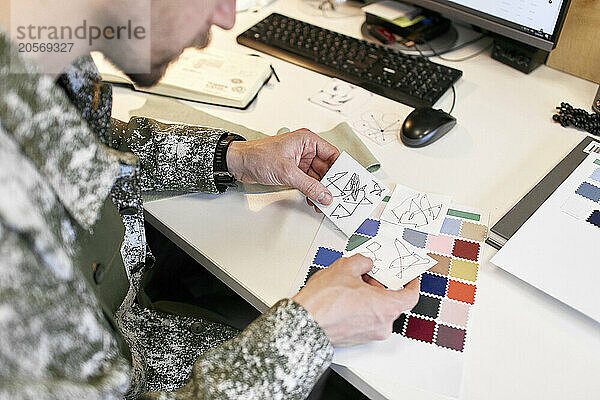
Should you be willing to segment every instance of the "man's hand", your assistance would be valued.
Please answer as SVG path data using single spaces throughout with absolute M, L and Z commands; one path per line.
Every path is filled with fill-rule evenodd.
M 332 201 L 332 195 L 326 187 L 319 182 L 340 154 L 338 149 L 317 135 L 306 129 L 301 129 L 296 131 L 262 139 L 245 142 L 237 141 L 230 144 L 226 155 L 229 172 L 239 181 L 250 183 L 257 183 L 269 185 L 287 185 L 298 189 L 311 200 L 328 206 Z
M 393 321 L 403 312 L 412 309 L 418 301 L 420 286 L 418 279 L 412 281 L 399 291 L 386 290 L 379 282 L 365 274 L 371 270 L 373 264 L 371 259 L 358 254 L 348 258 L 340 258 L 328 268 L 314 274 L 308 281 L 306 286 L 292 298 L 309 312 L 326 333 L 335 347 L 343 347 L 361 344 L 374 340 L 384 340 L 391 334 Z

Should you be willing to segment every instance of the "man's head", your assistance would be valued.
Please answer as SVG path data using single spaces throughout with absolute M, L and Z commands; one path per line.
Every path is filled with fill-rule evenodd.
M 235 19 L 235 0 L 151 0 L 151 42 L 150 69 L 149 73 L 128 74 L 135 83 L 141 86 L 152 86 L 159 81 L 169 63 L 177 58 L 186 47 L 204 47 L 208 44 L 211 26 L 216 25 L 227 30 L 233 26 Z M 111 59 L 117 66 L 126 65 L 131 65 L 132 57 L 137 57 L 135 48 L 130 51 L 108 52 Z

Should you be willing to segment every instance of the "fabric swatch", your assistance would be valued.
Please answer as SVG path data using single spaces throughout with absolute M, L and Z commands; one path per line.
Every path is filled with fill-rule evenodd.
M 587 182 L 583 182 L 578 188 L 576 191 L 576 193 L 595 202 L 596 202 L 600 201 L 600 188 L 591 184 Z
M 460 301 L 467 303 L 472 304 L 474 303 L 476 290 L 476 286 L 453 280 L 449 280 L 448 287 L 448 292 L 447 296 L 448 298 Z
M 435 327 L 435 321 L 427 320 L 412 316 L 410 316 L 406 327 L 405 336 L 426 342 L 432 343 L 434 335 Z
M 380 221 L 375 220 L 368 218 L 361 225 L 356 231 L 355 233 L 362 234 L 367 236 L 374 237 L 377 235 L 379 229 L 380 223 Z
M 438 263 L 428 270 L 432 272 L 447 276 L 449 273 L 450 265 L 451 261 L 451 257 L 439 255 L 434 253 L 426 253 Z
M 425 295 L 421 294 L 419 298 L 418 302 L 415 307 L 411 311 L 412 314 L 418 314 L 435 319 L 438 315 L 441 301 L 439 298 L 432 297 Z
M 453 301 L 445 297 L 442 301 L 439 315 L 439 319 L 444 322 L 459 326 L 466 327 L 467 324 L 470 306 L 467 304 Z
M 478 259 L 480 247 L 479 243 L 475 243 L 457 239 L 454 242 L 454 247 L 452 253 L 456 257 L 457 257 L 475 261 Z
M 329 266 L 339 258 L 343 256 L 342 252 L 337 251 L 324 247 L 319 247 L 312 263 L 318 265 L 325 267 Z
M 598 227 L 600 227 L 600 211 L 596 210 L 595 209 L 589 217 L 588 216 L 587 222 L 588 222 Z
M 424 273 L 421 277 L 421 291 L 423 292 L 432 294 L 440 296 L 444 296 L 446 293 L 446 288 L 448 280 L 447 278 L 432 274 L 428 273 Z
M 450 276 L 458 278 L 475 282 L 477 279 L 478 268 L 478 264 L 471 262 L 458 259 L 453 259 L 451 263 L 451 269 Z
M 443 223 L 441 228 L 440 233 L 442 233 L 454 236 L 458 236 L 461 228 L 462 222 L 461 220 L 453 218 L 450 218 L 446 217 Z
M 428 235 L 427 242 L 426 246 L 427 250 L 439 253 L 447 254 L 451 254 L 453 247 L 454 243 L 454 239 L 451 237 L 443 235 Z
M 464 238 L 475 241 L 482 242 L 485 240 L 487 230 L 487 226 L 466 221 L 461 225 L 460 236 Z
M 439 346 L 445 347 L 459 351 L 463 351 L 466 333 L 465 330 L 439 324 L 438 327 L 436 339 L 436 344 Z
M 414 230 L 409 228 L 405 228 L 403 234 L 403 239 L 414 246 L 420 248 L 425 248 L 426 243 L 428 234 Z

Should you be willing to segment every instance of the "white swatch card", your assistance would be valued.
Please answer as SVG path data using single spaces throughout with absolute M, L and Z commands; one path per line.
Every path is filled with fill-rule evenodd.
M 393 193 L 381 217 L 381 220 L 406 228 L 410 228 L 419 231 L 435 235 L 439 234 L 441 228 L 451 200 L 449 196 L 418 191 L 401 185 L 396 185 Z
M 361 254 L 373 260 L 373 268 L 368 274 L 392 290 L 399 290 L 407 283 L 414 279 L 435 265 L 436 261 L 427 255 L 427 250 L 416 247 L 403 239 L 404 228 L 382 223 L 377 236 L 344 255 L 350 257 L 355 254 Z
M 351 236 L 378 206 L 390 190 L 387 186 L 378 180 L 347 153 L 343 151 L 336 161 L 331 167 L 321 181 L 333 195 L 333 202 L 328 206 L 317 204 L 318 208 L 347 236 Z
M 362 88 L 334 78 L 331 80 L 326 88 L 309 97 L 310 102 L 347 116 L 351 116 L 364 109 L 365 105 L 371 100 L 373 94 Z

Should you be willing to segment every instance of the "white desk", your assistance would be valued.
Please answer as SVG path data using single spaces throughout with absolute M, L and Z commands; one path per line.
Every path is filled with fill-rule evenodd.
M 457 98 L 454 114 L 458 120 L 458 126 L 434 145 L 414 150 L 397 143 L 382 148 L 368 141 L 367 145 L 381 162 L 382 168 L 376 175 L 383 180 L 452 195 L 456 202 L 487 210 L 493 224 L 565 155 L 584 135 L 572 129 L 565 129 L 550 120 L 554 107 L 563 101 L 586 108 L 591 104 L 596 85 L 543 66 L 527 76 L 493 60 L 486 54 L 464 62 L 447 64 L 463 70 L 465 74 L 456 86 Z M 465 363 L 462 398 L 467 399 L 598 399 L 600 387 L 600 325 L 490 264 L 493 250 L 487 246 L 481 271 L 477 303 L 469 333 L 470 342 Z M 193 195 L 152 202 L 145 205 L 149 219 L 173 240 L 261 311 L 286 295 L 320 223 L 320 218 L 307 207 L 302 196 L 294 191 L 250 196 L 234 191 L 220 196 Z M 344 119 L 337 114 L 309 103 L 306 98 L 326 85 L 328 78 L 272 57 L 272 62 L 281 80 L 264 88 L 249 109 L 244 111 L 187 103 L 219 117 L 268 133 L 275 133 L 282 125 L 294 130 L 305 126 L 315 131 L 328 130 Z M 298 2 L 280 0 L 261 12 L 240 14 L 233 32 L 214 30 L 213 45 L 245 52 L 255 52 L 237 45 L 234 37 L 271 12 L 276 11 L 358 37 L 362 18 L 329 19 L 308 16 L 299 9 Z M 335 368 L 348 380 L 372 398 L 407 399 L 433 399 L 439 397 L 345 368 Z M 116 88 L 113 110 L 115 117 L 128 119 L 129 111 L 143 105 L 146 95 Z M 409 107 L 388 101 L 387 105 L 406 116 L 411 111 Z M 436 105 L 448 110 L 452 95 L 448 93 Z M 470 47 L 450 55 L 455 58 L 473 53 L 478 47 Z M 568 284 L 577 285 L 575 276 Z

